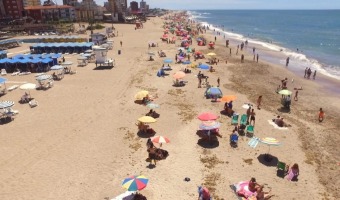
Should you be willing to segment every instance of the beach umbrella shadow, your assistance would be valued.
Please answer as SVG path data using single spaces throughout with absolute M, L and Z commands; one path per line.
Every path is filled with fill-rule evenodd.
M 13 121 L 14 119 L 13 120 L 9 117 L 4 118 L 0 119 L 0 125 L 8 124 L 9 123 Z
M 147 133 L 141 132 L 143 131 L 138 131 L 137 134 L 140 138 L 148 138 L 152 137 L 157 133 L 154 131 L 148 131 Z
M 134 103 L 142 105 L 143 104 L 143 100 L 135 100 Z
M 260 163 L 266 166 L 271 167 L 276 167 L 278 163 L 278 158 L 272 155 L 268 154 L 260 154 L 257 158 Z
M 281 107 L 277 109 L 279 112 L 284 113 L 290 113 L 290 109 L 283 107 Z

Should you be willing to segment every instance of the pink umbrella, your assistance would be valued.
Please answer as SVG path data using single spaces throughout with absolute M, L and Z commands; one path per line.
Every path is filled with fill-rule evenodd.
M 162 136 L 154 136 L 156 137 L 152 137 L 151 140 L 152 142 L 160 144 L 164 143 L 168 143 L 171 141 L 167 138 Z
M 173 76 L 173 78 L 177 79 L 181 79 L 185 77 L 186 75 L 184 72 L 180 71 L 176 72 Z
M 220 117 L 212 113 L 206 112 L 202 113 L 198 116 L 198 118 L 199 120 L 204 121 L 208 121 L 215 120 L 219 118 Z

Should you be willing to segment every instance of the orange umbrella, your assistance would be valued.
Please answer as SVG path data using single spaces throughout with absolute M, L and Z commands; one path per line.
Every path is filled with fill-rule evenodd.
M 184 78 L 186 74 L 184 72 L 180 71 L 177 72 L 172 76 L 176 79 L 180 79 Z
M 202 54 L 202 52 L 198 51 L 196 51 L 195 54 L 198 55 Z
M 227 102 L 233 101 L 237 99 L 238 98 L 234 95 L 224 95 L 220 100 L 220 101 Z

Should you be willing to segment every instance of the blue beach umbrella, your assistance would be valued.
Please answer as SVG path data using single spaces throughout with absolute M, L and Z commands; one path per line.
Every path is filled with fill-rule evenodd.
M 209 70 L 210 67 L 209 66 L 205 64 L 202 64 L 197 67 L 203 70 Z
M 182 64 L 191 64 L 191 62 L 187 60 L 188 61 L 183 61 Z
M 172 59 L 168 58 L 167 58 L 162 61 L 165 63 L 172 63 L 174 61 Z
M 7 79 L 0 77 L 0 84 L 4 83 L 8 80 Z

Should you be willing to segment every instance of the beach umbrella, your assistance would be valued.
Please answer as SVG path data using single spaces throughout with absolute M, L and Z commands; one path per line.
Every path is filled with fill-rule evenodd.
M 228 102 L 236 100 L 238 98 L 234 95 L 225 95 L 219 100 L 222 102 Z
M 165 63 L 172 63 L 174 61 L 172 59 L 168 58 L 167 58 L 162 61 Z
M 148 103 L 146 106 L 151 109 L 160 108 L 160 105 L 152 103 Z
M 196 51 L 195 54 L 197 55 L 201 55 L 203 53 L 199 51 Z
M 0 77 L 0 84 L 4 83 L 8 80 L 7 79 Z
M 186 75 L 184 72 L 180 71 L 176 72 L 173 76 L 173 78 L 177 79 L 181 79 L 185 77 Z
M 212 52 L 211 52 L 207 54 L 207 56 L 211 56 L 212 57 L 216 56 L 216 54 Z
M 137 120 L 143 123 L 153 123 L 157 121 L 157 120 L 152 117 L 148 116 L 145 116 L 141 117 Z
M 220 117 L 212 113 L 207 112 L 203 112 L 205 113 L 200 113 L 202 114 L 198 115 L 198 119 L 202 121 L 208 121 L 215 120 L 219 118 Z
M 215 87 L 211 87 L 207 89 L 205 93 L 206 96 L 216 96 L 221 97 L 223 95 L 221 90 L 219 89 L 221 88 Z
M 138 100 L 143 100 L 143 98 L 149 95 L 149 92 L 145 90 L 141 90 L 143 91 L 139 91 L 135 96 L 135 99 Z
M 47 74 L 43 74 L 43 75 L 37 77 L 36 80 L 38 81 L 42 81 L 50 79 L 52 79 L 52 76 Z
M 72 65 L 74 63 L 70 61 L 66 61 L 63 63 L 60 64 L 63 65 Z
M 215 121 L 206 121 L 202 122 L 199 126 L 199 128 L 202 130 L 211 130 L 216 129 L 220 127 L 220 123 Z
M 269 152 L 270 154 L 270 146 L 278 146 L 282 144 L 277 140 L 277 139 L 269 137 L 265 137 L 265 138 L 260 139 L 260 142 L 264 144 L 267 144 L 269 147 L 268 152 L 265 156 L 265 160 L 268 161 L 272 160 L 271 159 L 270 156 Z
M 59 65 L 55 65 L 50 68 L 52 70 L 59 70 L 65 68 L 63 66 Z
M 148 52 L 147 54 L 151 56 L 154 56 L 156 54 L 153 52 Z
M 163 136 L 155 136 L 151 138 L 151 140 L 152 142 L 160 144 L 164 143 L 168 143 L 171 141 L 169 139 Z
M 143 189 L 147 186 L 148 180 L 145 176 L 141 175 L 139 176 L 131 176 L 123 180 L 122 185 L 123 187 L 129 191 L 139 191 Z
M 205 64 L 202 64 L 197 67 L 203 70 L 209 70 L 210 67 L 209 66 Z
M 291 95 L 292 93 L 292 92 L 286 89 L 279 91 L 278 93 L 282 95 Z
M 22 85 L 19 87 L 19 88 L 23 90 L 31 90 L 36 89 L 36 84 L 30 83 L 26 83 Z
M 191 62 L 187 60 L 188 61 L 183 61 L 182 64 L 191 64 Z
M 15 104 L 14 103 L 13 101 L 1 101 L 0 104 L 0 109 L 3 109 L 11 107 Z

